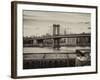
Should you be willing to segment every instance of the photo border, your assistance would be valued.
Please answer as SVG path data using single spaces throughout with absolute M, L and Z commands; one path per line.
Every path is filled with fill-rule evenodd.
M 98 56 L 97 52 L 98 48 L 97 49 L 98 39 L 98 35 L 97 28 L 98 30 L 97 26 L 98 22 L 97 15 L 98 17 L 98 7 L 96 6 L 80 5 L 66 4 L 51 3 L 45 3 L 37 2 L 33 2 L 19 1 L 12 1 L 11 4 L 11 77 L 14 78 L 26 78 L 39 77 L 43 77 L 58 76 L 73 75 L 87 74 L 91 74 L 99 72 L 98 71 L 98 64 L 97 66 L 98 61 L 98 57 L 97 56 Z M 96 71 L 92 72 L 87 72 L 75 73 L 71 73 L 57 74 L 42 75 L 38 75 L 26 76 L 18 76 L 17 73 L 17 4 L 26 4 L 31 5 L 29 4 L 33 5 L 31 4 L 37 5 L 41 5 L 52 6 L 67 7 L 74 7 L 79 8 L 77 7 L 86 8 L 92 8 L 96 9 L 96 21 L 95 19 L 96 23 L 95 27 L 96 25 Z

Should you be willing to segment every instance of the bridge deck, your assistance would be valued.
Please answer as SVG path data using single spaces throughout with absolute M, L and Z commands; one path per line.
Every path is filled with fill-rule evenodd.
M 48 39 L 61 38 L 71 38 L 84 37 L 90 37 L 92 35 L 88 34 L 68 34 L 66 35 L 61 35 L 49 36 L 36 37 L 33 38 L 36 39 Z M 32 39 L 31 37 L 30 39 Z

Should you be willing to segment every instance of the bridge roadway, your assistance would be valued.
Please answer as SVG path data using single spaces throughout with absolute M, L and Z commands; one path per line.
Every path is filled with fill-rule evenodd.
M 85 37 L 90 37 L 92 35 L 88 34 L 69 34 L 65 35 L 59 35 L 49 36 L 37 37 L 33 38 L 37 40 L 40 39 L 38 40 L 45 39 L 51 39 L 64 38 L 72 38 Z

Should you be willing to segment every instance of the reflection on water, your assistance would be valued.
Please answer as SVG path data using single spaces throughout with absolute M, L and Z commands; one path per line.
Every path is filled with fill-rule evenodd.
M 76 49 L 90 49 L 90 47 L 61 47 L 60 50 L 55 49 L 47 47 L 42 48 L 40 47 L 24 47 L 23 49 L 23 53 L 63 53 L 61 52 L 66 53 L 72 53 L 76 51 Z

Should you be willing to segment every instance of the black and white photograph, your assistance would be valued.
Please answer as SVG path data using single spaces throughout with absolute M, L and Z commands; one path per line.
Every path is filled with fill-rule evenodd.
M 12 46 L 11 63 L 11 67 L 12 77 L 15 78 L 36 77 L 57 76 L 69 75 L 88 74 L 97 73 L 97 6 L 81 5 L 61 4 L 47 3 L 29 2 L 25 2 L 15 1 L 13 2 L 12 3 L 12 30 L 12 42 L 11 40 Z
M 89 13 L 83 13 L 65 12 L 66 13 L 62 12 L 37 11 L 23 10 L 23 69 L 27 69 L 44 68 L 63 67 L 70 67 L 87 66 L 91 66 L 91 14 Z

